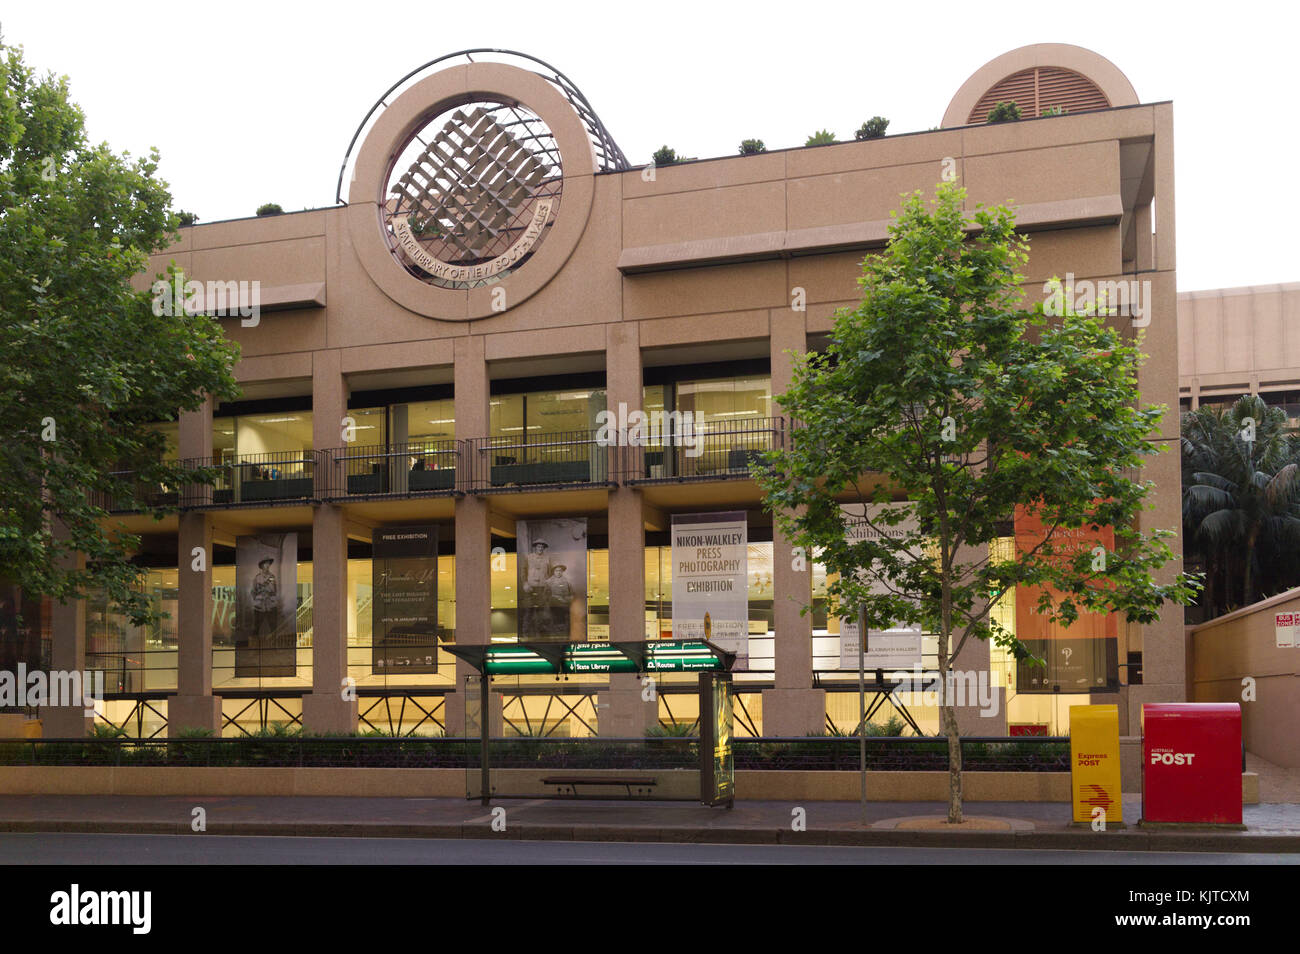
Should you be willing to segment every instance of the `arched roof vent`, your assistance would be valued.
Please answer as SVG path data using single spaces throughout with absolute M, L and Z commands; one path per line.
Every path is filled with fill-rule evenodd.
M 1103 92 L 1088 78 L 1071 70 L 1054 67 L 1033 67 L 1010 75 L 994 86 L 980 98 L 966 119 L 967 124 L 984 123 L 991 108 L 1001 101 L 1015 101 L 1019 106 L 1023 117 L 1027 118 L 1040 115 L 1047 110 L 1058 106 L 1069 112 L 1106 108 L 1112 105 Z
M 965 82 L 950 102 L 942 123 L 944 128 L 985 122 L 989 111 L 1000 101 L 1016 101 L 1024 118 L 1037 117 L 1050 108 L 1061 107 L 1070 112 L 1134 105 L 1139 102 L 1136 92 L 1126 76 L 1107 59 L 1087 49 L 1067 44 L 1036 44 L 1008 52 L 984 65 Z

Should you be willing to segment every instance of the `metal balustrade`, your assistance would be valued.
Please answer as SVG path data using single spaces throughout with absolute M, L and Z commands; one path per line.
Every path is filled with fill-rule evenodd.
M 751 476 L 751 465 L 760 463 L 765 452 L 785 448 L 788 431 L 785 420 L 779 416 L 701 423 L 642 446 L 632 444 L 622 447 L 620 477 L 628 485 L 745 478 Z M 636 436 L 628 435 L 629 442 Z
M 398 497 L 451 494 L 457 491 L 462 441 L 441 439 L 379 445 L 351 445 L 323 452 L 326 459 L 318 480 L 318 496 L 323 499 Z
M 217 479 L 212 485 L 190 484 L 181 489 L 180 508 L 185 509 L 311 501 L 315 497 L 315 473 L 321 456 L 318 451 L 304 450 L 190 459 L 181 462 L 195 468 L 211 468 L 217 471 Z
M 467 470 L 466 489 L 473 493 L 575 485 L 611 486 L 611 456 L 606 445 L 599 440 L 600 430 L 579 430 L 530 435 L 526 437 L 500 436 L 467 440 L 462 465 Z
M 179 505 L 179 489 L 160 484 L 134 479 L 134 471 L 116 471 L 109 474 L 112 479 L 131 485 L 129 495 L 118 496 L 105 491 L 95 491 L 90 495 L 91 503 L 110 513 L 124 513 L 139 512 L 149 507 L 174 507 Z
M 785 448 L 792 433 L 783 417 L 705 423 L 667 435 L 653 434 L 643 446 L 634 435 L 621 434 L 611 443 L 605 430 L 579 430 L 520 436 L 504 435 L 466 440 L 441 439 L 182 460 L 182 466 L 214 470 L 217 479 L 210 485 L 190 484 L 175 488 L 137 483 L 132 501 L 118 499 L 97 491 L 93 501 L 111 513 L 137 512 L 149 506 L 174 507 L 184 510 L 343 500 L 502 492 L 570 487 L 630 485 L 749 478 L 752 466 L 769 450 Z M 118 472 L 112 476 L 130 484 L 131 472 Z

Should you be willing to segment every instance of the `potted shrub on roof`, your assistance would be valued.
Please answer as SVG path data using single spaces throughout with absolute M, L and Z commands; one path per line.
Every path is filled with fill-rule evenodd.
M 812 146 L 832 144 L 836 141 L 833 133 L 827 130 L 820 130 L 808 137 L 805 146 Z
M 283 214 L 283 209 L 278 203 L 267 203 L 258 207 L 255 214 L 260 217 L 265 216 Z
M 875 116 L 865 122 L 855 133 L 855 139 L 861 141 L 881 138 L 885 136 L 889 120 L 880 116 Z
M 740 144 L 738 153 L 742 156 L 759 154 L 766 152 L 766 147 L 762 139 L 745 139 Z
M 986 119 L 988 124 L 1021 120 L 1021 110 L 1015 101 L 1004 101 L 996 104 L 989 112 Z
M 666 165 L 678 162 L 679 158 L 674 149 L 664 145 L 653 153 L 652 160 L 655 165 Z

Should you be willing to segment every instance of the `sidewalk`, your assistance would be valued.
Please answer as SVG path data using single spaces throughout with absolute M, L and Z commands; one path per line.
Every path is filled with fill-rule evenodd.
M 1138 796 L 1125 795 L 1123 816 L 1130 827 L 1101 833 L 1069 826 L 1069 806 L 1057 803 L 969 803 L 965 814 L 976 823 L 964 830 L 935 830 L 929 826 L 946 815 L 945 803 L 869 803 L 865 829 L 856 803 L 742 801 L 731 810 L 706 808 L 695 803 L 502 799 L 486 809 L 476 801 L 442 798 L 290 797 L 210 797 L 206 798 L 45 795 L 0 795 L 0 832 L 103 832 L 149 834 L 190 834 L 194 807 L 205 809 L 208 834 L 526 839 L 532 840 L 860 845 L 898 846 L 1266 852 L 1300 852 L 1300 804 L 1263 804 L 1244 808 L 1245 831 L 1202 830 L 1144 830 L 1134 826 L 1141 810 Z M 495 808 L 505 808 L 506 831 L 492 830 Z M 795 831 L 792 826 L 795 808 L 803 808 L 807 830 Z

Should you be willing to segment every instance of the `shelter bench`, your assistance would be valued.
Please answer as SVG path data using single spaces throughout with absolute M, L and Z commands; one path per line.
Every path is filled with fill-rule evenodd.
M 651 790 L 658 784 L 655 778 L 624 776 L 587 776 L 565 775 L 563 776 L 547 776 L 542 779 L 542 784 L 557 786 L 560 790 L 557 794 L 569 797 L 580 797 L 578 791 L 579 786 L 603 786 L 624 787 L 629 798 L 640 796 L 650 796 Z M 563 791 L 567 788 L 568 792 Z

